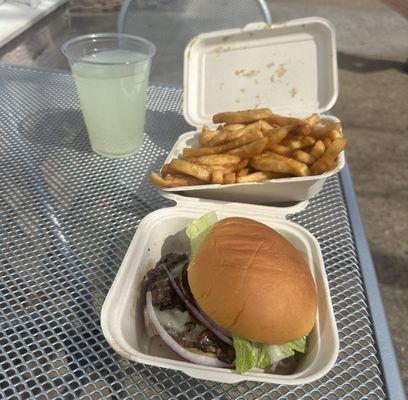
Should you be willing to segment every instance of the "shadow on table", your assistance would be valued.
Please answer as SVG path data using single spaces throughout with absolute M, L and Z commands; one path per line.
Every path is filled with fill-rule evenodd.
M 193 128 L 185 120 L 182 114 L 176 112 L 168 111 L 164 112 L 158 111 L 147 110 L 146 115 L 146 120 L 145 131 L 148 136 L 155 144 L 169 152 L 177 138 L 182 134 L 192 130 Z
M 401 255 L 394 255 L 381 253 L 379 252 L 373 251 L 373 257 L 374 261 L 377 271 L 379 282 L 385 284 L 391 285 L 397 288 L 408 288 L 408 271 L 407 267 L 408 261 L 408 257 L 404 257 Z
M 48 147 L 63 148 L 67 148 L 86 153 L 91 153 L 92 151 L 83 118 L 80 110 L 67 110 L 56 108 L 50 108 L 37 113 L 28 114 L 20 123 L 18 127 L 20 135 L 32 144 Z
M 338 54 L 338 68 L 363 73 L 381 71 L 390 69 L 394 69 L 403 72 L 408 73 L 408 62 L 403 62 L 380 59 L 371 59 L 353 55 L 340 52 Z
M 67 110 L 54 108 L 44 110 L 40 113 L 35 113 L 29 114 L 18 124 L 18 130 L 21 137 L 33 144 L 41 146 L 70 149 L 85 153 L 92 153 L 92 150 L 82 115 L 81 110 Z M 170 151 L 177 137 L 181 134 L 191 130 L 191 126 L 186 122 L 180 113 L 168 111 L 164 112 L 147 110 L 146 117 L 145 131 L 149 139 L 155 144 L 166 151 Z

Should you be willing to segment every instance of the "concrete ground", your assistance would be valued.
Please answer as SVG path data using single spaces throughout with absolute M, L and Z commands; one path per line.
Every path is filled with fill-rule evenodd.
M 408 393 L 408 270 L 408 163 L 408 115 L 407 111 L 408 75 L 408 23 L 403 17 L 378 0 L 270 0 L 269 4 L 274 21 L 317 15 L 330 19 L 335 24 L 337 35 L 340 91 L 338 101 L 332 111 L 343 121 L 344 131 L 349 140 L 348 155 L 363 219 L 377 271 L 383 298 L 405 386 Z M 40 38 L 45 44 L 40 52 L 37 44 L 24 45 L 31 40 L 28 34 L 0 51 L 0 62 L 16 63 L 51 68 L 67 68 L 67 63 L 59 51 L 61 43 L 70 37 L 89 32 L 116 31 L 116 13 L 106 14 L 72 14 L 69 19 L 71 25 L 54 23 L 50 42 L 50 25 L 57 17 L 51 16 L 39 26 Z

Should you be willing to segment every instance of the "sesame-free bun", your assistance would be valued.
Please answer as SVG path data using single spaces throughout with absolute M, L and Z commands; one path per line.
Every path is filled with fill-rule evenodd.
M 247 218 L 231 217 L 217 222 L 204 240 L 194 257 L 188 268 L 188 280 L 191 291 L 197 303 L 213 320 L 232 333 L 253 341 L 271 344 L 282 344 L 309 334 L 315 324 L 317 305 L 316 288 L 310 271 L 301 254 L 293 247 L 289 241 L 273 229 L 259 222 Z

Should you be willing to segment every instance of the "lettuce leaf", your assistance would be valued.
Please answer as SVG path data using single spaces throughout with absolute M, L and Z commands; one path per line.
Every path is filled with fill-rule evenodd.
M 253 368 L 257 368 L 264 369 L 269 365 L 277 362 L 285 358 L 292 356 L 297 352 L 302 353 L 306 353 L 306 336 L 296 340 L 280 345 L 271 345 L 253 342 L 238 336 L 233 335 L 233 339 L 236 356 L 236 369 L 238 373 L 243 373 Z
M 197 219 L 192 220 L 186 227 L 186 234 L 190 241 L 192 251 L 196 252 L 199 247 L 206 236 L 210 231 L 215 223 L 218 222 L 218 218 L 215 212 L 210 212 Z

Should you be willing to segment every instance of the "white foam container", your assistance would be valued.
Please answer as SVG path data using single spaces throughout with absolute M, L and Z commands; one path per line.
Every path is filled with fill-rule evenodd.
M 326 274 L 320 249 L 317 241 L 307 230 L 285 219 L 285 215 L 298 212 L 307 206 L 307 201 L 294 206 L 281 208 L 202 200 L 164 193 L 165 197 L 171 198 L 177 202 L 177 206 L 158 210 L 151 213 L 142 220 L 132 241 L 102 308 L 101 323 L 103 333 L 110 346 L 123 357 L 131 361 L 182 371 L 191 377 L 227 383 L 235 383 L 246 380 L 279 384 L 298 385 L 313 381 L 322 377 L 331 369 L 337 357 L 339 349 L 338 333 L 334 317 Z M 155 339 L 149 339 L 146 332 L 143 317 L 145 289 L 142 282 L 147 271 L 165 254 L 171 251 L 180 252 L 189 252 L 189 244 L 184 232 L 186 226 L 190 220 L 196 218 L 209 211 L 215 211 L 219 217 L 240 216 L 251 218 L 272 227 L 288 239 L 304 257 L 312 273 L 317 287 L 318 299 L 317 322 L 309 338 L 307 354 L 296 374 L 287 376 L 251 371 L 244 374 L 237 374 L 234 370 L 201 366 L 183 360 Z
M 183 113 L 186 120 L 198 130 L 181 135 L 166 160 L 167 163 L 180 154 L 183 147 L 198 145 L 198 133 L 203 124 L 212 124 L 212 116 L 219 112 L 268 107 L 274 112 L 304 118 L 315 112 L 320 113 L 330 110 L 336 101 L 338 94 L 338 83 L 335 32 L 330 22 L 322 18 L 312 17 L 270 25 L 262 23 L 253 23 L 242 29 L 234 29 L 200 34 L 191 40 L 185 51 L 184 60 L 184 90 Z M 327 178 L 341 170 L 344 165 L 344 156 L 341 152 L 337 167 L 330 172 L 317 176 L 299 177 L 276 179 L 258 183 L 223 185 L 207 185 L 171 188 L 164 190 L 190 196 L 239 202 L 260 203 L 264 204 L 269 203 L 307 200 L 318 193 Z M 327 117 L 325 122 L 339 122 L 336 117 Z

